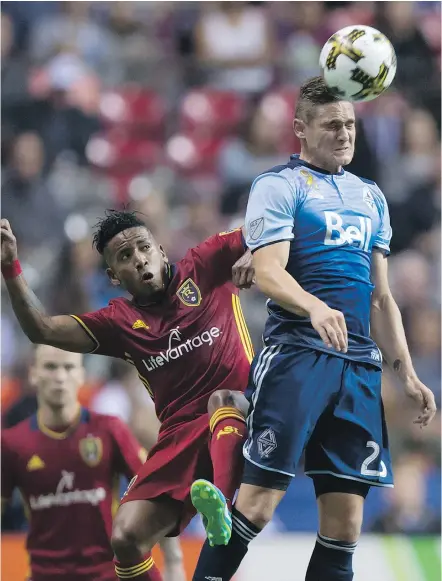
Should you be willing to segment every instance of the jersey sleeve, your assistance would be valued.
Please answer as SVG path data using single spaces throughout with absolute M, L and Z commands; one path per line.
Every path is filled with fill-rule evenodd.
M 379 201 L 380 225 L 378 230 L 375 236 L 374 235 L 373 246 L 374 248 L 378 248 L 382 250 L 388 255 L 390 252 L 390 243 L 392 236 L 392 229 L 390 223 L 390 218 L 388 206 L 387 202 L 383 193 L 378 189 Z
M 277 174 L 265 174 L 256 179 L 252 186 L 248 202 L 246 214 L 246 242 L 252 253 L 262 247 L 284 241 L 291 241 L 294 237 L 294 220 L 297 200 L 296 191 L 284 177 Z
M 192 249 L 192 253 L 195 260 L 200 263 L 206 273 L 220 284 L 226 282 L 232 278 L 232 268 L 237 260 L 245 253 L 247 249 L 241 227 L 230 231 L 217 234 L 209 238 L 196 247 Z
M 135 476 L 146 459 L 147 453 L 145 449 L 140 445 L 135 437 L 124 422 L 117 417 L 109 419 L 111 432 L 114 445 L 113 460 L 113 471 L 115 474 L 124 475 L 129 481 Z
M 115 328 L 114 324 L 115 318 L 115 305 L 111 302 L 107 307 L 91 312 L 78 315 L 71 315 L 83 329 L 95 344 L 95 349 L 90 353 L 115 357 L 122 357 L 118 347 L 120 343 L 115 337 Z
M 15 474 L 15 466 L 14 455 L 7 438 L 3 432 L 1 438 L 1 457 L 2 461 L 1 478 L 1 499 L 10 499 L 16 485 Z

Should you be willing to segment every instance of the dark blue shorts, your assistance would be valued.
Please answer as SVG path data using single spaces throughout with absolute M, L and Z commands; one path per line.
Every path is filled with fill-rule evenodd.
M 250 402 L 248 421 L 249 437 L 244 446 L 244 457 L 255 465 L 265 470 L 293 476 L 301 456 L 305 449 L 305 473 L 309 475 L 326 474 L 379 486 L 393 486 L 393 478 L 387 433 L 381 396 L 381 370 L 376 367 L 306 348 L 289 345 L 273 345 L 263 349 L 253 360 L 246 396 Z

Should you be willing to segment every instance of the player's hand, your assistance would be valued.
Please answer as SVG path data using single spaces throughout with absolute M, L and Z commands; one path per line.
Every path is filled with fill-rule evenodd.
M 331 308 L 321 301 L 317 301 L 309 313 L 313 328 L 317 331 L 327 347 L 335 349 L 340 352 L 347 352 L 348 346 L 348 337 L 345 319 L 343 313 L 337 310 Z
M 250 250 L 247 250 L 241 258 L 236 262 L 232 268 L 232 283 L 240 289 L 247 289 L 251 287 L 255 282 L 255 272 L 252 263 L 252 256 Z
M 2 265 L 7 266 L 12 264 L 18 257 L 17 245 L 16 240 L 8 220 L 6 219 L 1 219 L 0 223 L 1 231 L 1 261 Z
M 405 384 L 405 392 L 419 407 L 420 413 L 416 420 L 412 423 L 425 427 L 432 421 L 436 413 L 437 409 L 433 392 L 418 379 L 416 378 Z

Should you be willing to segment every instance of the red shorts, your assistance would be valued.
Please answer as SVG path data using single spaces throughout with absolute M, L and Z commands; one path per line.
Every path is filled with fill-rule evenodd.
M 135 500 L 172 499 L 177 502 L 178 510 L 180 514 L 176 528 L 167 536 L 177 536 L 185 528 L 196 513 L 190 499 L 190 487 L 194 480 L 201 478 L 213 481 L 213 471 L 209 448 L 210 434 L 208 413 L 196 419 L 168 430 L 160 435 L 157 444 L 152 448 L 146 461 L 129 485 L 128 489 L 122 499 L 121 504 Z

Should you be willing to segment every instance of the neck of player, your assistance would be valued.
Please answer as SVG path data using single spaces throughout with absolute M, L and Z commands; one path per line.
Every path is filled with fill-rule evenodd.
M 52 407 L 48 405 L 40 403 L 38 409 L 39 420 L 44 426 L 50 429 L 60 429 L 68 427 L 76 421 L 80 412 L 80 404 L 76 401 L 62 406 Z
M 302 149 L 299 158 L 300 160 L 308 163 L 313 166 L 326 171 L 332 174 L 336 174 L 342 171 L 342 165 L 337 164 L 337 162 L 333 161 L 328 161 L 320 160 L 316 159 L 313 155 L 308 152 Z

